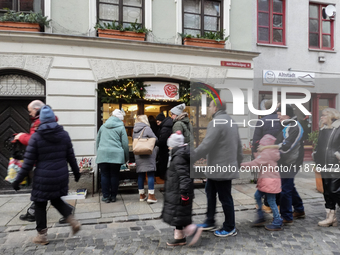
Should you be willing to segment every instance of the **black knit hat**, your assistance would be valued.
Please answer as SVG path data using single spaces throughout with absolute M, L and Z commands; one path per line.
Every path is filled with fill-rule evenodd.
M 294 111 L 291 105 L 287 104 L 286 107 L 286 115 L 287 115 L 291 118 L 295 116 Z M 281 112 L 282 115 L 281 104 L 280 106 L 277 111 L 277 112 Z
M 163 121 L 165 119 L 165 115 L 163 113 L 159 113 L 156 117 L 156 120 Z

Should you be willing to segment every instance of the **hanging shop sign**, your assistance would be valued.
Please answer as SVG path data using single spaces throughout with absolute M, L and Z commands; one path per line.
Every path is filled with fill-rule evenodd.
M 144 99 L 155 100 L 178 100 L 179 98 L 179 84 L 177 83 L 161 82 L 157 82 L 151 81 L 149 82 L 147 81 L 143 83 L 146 85 L 150 85 L 145 88 L 146 92 L 144 98 Z
M 314 73 L 287 71 L 264 70 L 263 70 L 263 84 L 266 85 L 279 85 L 298 86 L 315 86 L 315 73 Z

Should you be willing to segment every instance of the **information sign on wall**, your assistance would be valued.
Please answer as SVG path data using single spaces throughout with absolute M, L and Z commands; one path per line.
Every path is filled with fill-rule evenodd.
M 315 73 L 314 73 L 287 71 L 264 70 L 263 70 L 263 84 L 266 85 L 282 85 L 301 86 L 315 86 Z
M 166 82 L 161 82 L 151 81 L 149 82 L 147 81 L 143 84 L 150 85 L 145 88 L 146 90 L 145 99 L 154 100 L 178 100 L 179 98 L 179 85 L 178 83 Z

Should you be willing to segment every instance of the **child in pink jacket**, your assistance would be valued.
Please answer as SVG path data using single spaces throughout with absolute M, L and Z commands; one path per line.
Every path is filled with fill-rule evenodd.
M 257 184 L 257 190 L 255 194 L 255 198 L 259 209 L 257 209 L 257 219 L 252 226 L 262 226 L 265 224 L 265 220 L 264 215 L 262 209 L 262 197 L 266 194 L 268 203 L 273 213 L 273 222 L 270 224 L 265 226 L 266 229 L 272 231 L 277 231 L 282 230 L 282 223 L 283 221 L 280 216 L 276 202 L 276 194 L 281 193 L 281 181 L 279 169 L 277 167 L 277 162 L 280 158 L 280 154 L 278 149 L 265 149 L 261 152 L 260 152 L 254 160 L 250 162 L 246 162 L 241 164 L 243 169 L 250 167 L 252 168 L 255 167 L 259 168 L 259 174 Z M 276 138 L 271 135 L 267 134 L 260 140 L 259 144 L 262 146 L 270 145 L 274 145 Z

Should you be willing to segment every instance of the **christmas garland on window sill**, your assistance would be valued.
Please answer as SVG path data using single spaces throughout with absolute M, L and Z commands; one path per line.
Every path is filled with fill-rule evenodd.
M 124 100 L 128 103 L 135 103 L 139 99 L 144 99 L 146 92 L 146 88 L 151 85 L 146 84 L 142 81 L 134 79 L 120 79 L 99 84 L 97 91 L 98 93 L 98 97 L 102 103 L 117 103 L 121 100 Z M 195 105 L 200 103 L 201 97 L 201 92 L 200 88 L 201 84 L 190 83 L 189 81 L 184 81 L 179 83 L 179 88 L 178 92 L 179 94 L 179 98 L 178 102 L 182 102 L 189 106 L 190 104 Z

